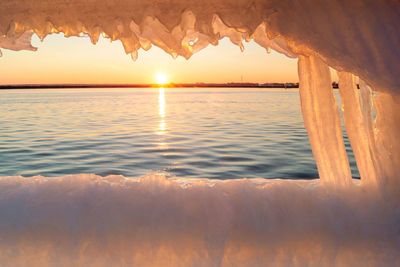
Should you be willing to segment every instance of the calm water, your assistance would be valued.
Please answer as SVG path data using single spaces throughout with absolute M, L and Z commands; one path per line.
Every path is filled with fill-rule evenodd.
M 163 172 L 171 176 L 225 179 L 262 177 L 267 178 L 318 178 L 317 171 L 301 116 L 298 90 L 262 89 L 199 89 L 145 88 L 139 89 L 97 89 L 7 90 L 0 91 L 0 175 L 47 176 L 59 176 L 68 174 L 93 173 L 101 175 L 120 174 L 129 177 L 136 177 L 156 172 Z M 348 150 L 354 176 L 358 177 L 352 153 Z M 346 137 L 346 147 L 350 150 Z

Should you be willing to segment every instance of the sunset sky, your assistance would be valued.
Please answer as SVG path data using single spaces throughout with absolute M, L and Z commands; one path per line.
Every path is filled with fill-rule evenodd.
M 34 35 L 33 40 L 33 45 L 39 48 L 37 52 L 26 51 L 15 52 L 3 49 L 3 55 L 0 59 L 0 84 L 36 84 L 59 83 L 152 83 L 156 82 L 156 75 L 161 72 L 166 74 L 169 82 L 181 83 L 202 82 L 214 82 L 218 83 L 233 82 L 240 82 L 243 76 L 243 82 L 297 82 L 297 60 L 289 58 L 273 51 L 269 55 L 264 49 L 253 42 L 245 43 L 245 50 L 242 54 L 239 48 L 226 39 L 221 40 L 218 46 L 210 46 L 197 53 L 188 60 L 181 57 L 174 59 L 159 48 L 154 47 L 148 51 L 140 50 L 137 62 L 132 61 L 130 55 L 125 55 L 121 42 L 111 42 L 107 39 L 100 38 L 97 45 L 93 46 L 88 38 L 79 38 L 73 37 L 65 38 L 61 35 L 50 35 L 42 42 Z

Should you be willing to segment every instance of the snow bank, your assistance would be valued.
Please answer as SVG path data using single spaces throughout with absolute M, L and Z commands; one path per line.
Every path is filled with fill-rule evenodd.
M 0 265 L 5 266 L 255 266 L 332 266 L 379 266 L 400 264 L 400 210 L 398 206 L 381 200 L 363 186 L 355 185 L 340 190 L 319 185 L 318 181 L 285 181 L 281 180 L 247 179 L 226 181 L 173 179 L 168 180 L 158 174 L 134 179 L 127 179 L 121 176 L 102 177 L 82 174 L 56 178 L 34 177 L 0 177 Z

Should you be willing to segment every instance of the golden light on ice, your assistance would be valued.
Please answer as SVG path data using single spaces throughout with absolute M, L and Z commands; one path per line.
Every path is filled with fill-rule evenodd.
M 166 84 L 168 79 L 167 80 L 167 75 L 163 73 L 158 73 L 156 76 L 157 84 L 163 85 L 161 84 Z

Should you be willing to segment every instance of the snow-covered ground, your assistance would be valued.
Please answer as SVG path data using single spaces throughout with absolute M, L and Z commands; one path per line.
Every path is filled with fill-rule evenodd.
M 392 266 L 400 264 L 399 206 L 379 198 L 374 192 L 356 182 L 343 190 L 319 185 L 318 180 L 306 181 L 253 179 L 233 180 L 176 179 L 168 180 L 159 175 L 128 179 L 121 176 L 102 177 L 86 174 L 55 178 L 35 177 L 0 177 L 0 263 L 4 266 L 255 266 Z

